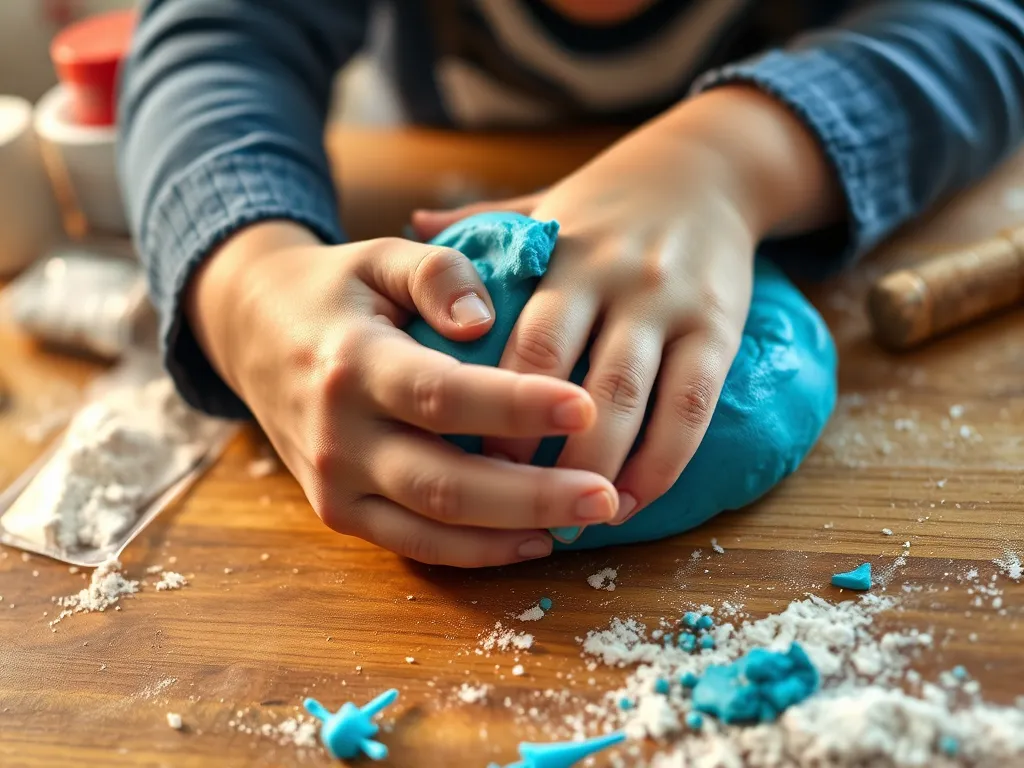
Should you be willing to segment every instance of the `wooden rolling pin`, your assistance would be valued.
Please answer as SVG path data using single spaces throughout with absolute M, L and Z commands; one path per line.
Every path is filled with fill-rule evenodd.
M 959 250 L 935 257 L 912 268 L 895 271 L 882 277 L 872 286 L 868 298 L 868 313 L 873 333 L 880 344 L 892 350 L 907 349 L 1024 300 L 1024 225 L 1004 232 L 996 237 Z

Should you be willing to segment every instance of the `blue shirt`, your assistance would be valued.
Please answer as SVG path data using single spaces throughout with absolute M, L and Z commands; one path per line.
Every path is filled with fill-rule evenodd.
M 787 105 L 816 136 L 839 179 L 847 208 L 844 226 L 761 246 L 784 264 L 813 274 L 831 272 L 870 248 L 898 226 L 990 171 L 1024 137 L 1024 3 L 1005 0 L 898 0 L 854 3 L 793 0 L 656 0 L 637 17 L 613 29 L 575 25 L 538 0 L 394 0 L 386 4 L 362 0 L 147 0 L 122 81 L 119 154 L 121 179 L 140 253 L 147 267 L 153 299 L 160 313 L 167 367 L 189 403 L 212 413 L 243 418 L 248 410 L 213 371 L 182 316 L 182 291 L 201 260 L 231 233 L 257 220 L 286 218 L 304 224 L 328 244 L 345 242 L 321 136 L 335 72 L 365 46 L 371 25 L 386 30 L 384 55 L 410 122 L 450 127 L 549 126 L 643 120 L 692 93 L 737 81 L 759 88 Z

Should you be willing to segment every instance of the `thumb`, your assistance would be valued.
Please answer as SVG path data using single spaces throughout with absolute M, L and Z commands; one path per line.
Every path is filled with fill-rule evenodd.
M 365 280 L 387 298 L 407 310 L 417 312 L 437 332 L 452 340 L 466 341 L 478 338 L 490 330 L 494 319 L 494 307 L 477 271 L 470 260 L 458 250 L 397 239 L 379 241 L 385 250 L 364 260 Z
M 530 215 L 540 201 L 541 193 L 533 194 L 501 201 L 485 201 L 464 206 L 455 209 L 438 211 L 420 209 L 413 212 L 411 222 L 417 237 L 423 240 L 430 240 L 448 227 L 465 218 L 479 213 L 504 211 Z

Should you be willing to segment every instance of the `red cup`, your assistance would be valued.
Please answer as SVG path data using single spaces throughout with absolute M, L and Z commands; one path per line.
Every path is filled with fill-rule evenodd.
M 57 34 L 51 44 L 50 54 L 59 79 L 70 93 L 72 118 L 79 124 L 91 126 L 109 126 L 115 123 L 117 77 L 121 62 L 127 55 L 136 21 L 136 14 L 132 9 L 96 15 L 70 25 Z

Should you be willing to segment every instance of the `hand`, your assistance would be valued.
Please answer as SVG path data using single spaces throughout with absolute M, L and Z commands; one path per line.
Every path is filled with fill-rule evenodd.
M 756 243 L 770 231 L 791 231 L 819 224 L 834 214 L 836 190 L 817 191 L 831 181 L 830 171 L 803 127 L 777 103 L 748 88 L 714 91 L 647 126 L 544 193 L 501 203 L 484 203 L 449 212 L 418 212 L 412 220 L 420 236 L 427 239 L 462 217 L 483 210 L 511 210 L 562 224 L 551 267 L 518 319 L 500 363 L 503 369 L 566 379 L 591 338 L 590 370 L 583 385 L 597 403 L 598 419 L 593 429 L 569 437 L 557 465 L 585 469 L 615 480 L 620 497 L 618 524 L 670 489 L 692 457 L 704 435 L 741 340 L 752 291 L 753 256 Z M 485 442 L 485 452 L 528 463 L 539 440 L 497 436 Z M 642 446 L 627 462 L 656 382 L 656 401 Z M 786 163 L 804 162 L 800 175 L 794 175 Z
M 297 477 L 318 515 L 333 529 L 363 538 L 418 561 L 469 567 L 504 564 L 549 555 L 552 543 L 545 528 L 599 522 L 613 518 L 618 505 L 614 487 L 600 475 L 580 470 L 536 468 L 464 454 L 437 434 L 475 434 L 517 439 L 588 430 L 595 420 L 595 405 L 584 391 L 564 381 L 465 364 L 418 344 L 399 329 L 415 310 L 439 332 L 453 339 L 474 339 L 489 330 L 494 311 L 471 262 L 458 252 L 394 238 L 326 248 L 297 225 L 275 222 L 245 229 L 218 252 L 198 275 L 190 293 L 189 317 L 204 349 L 225 379 L 248 404 L 289 468 Z

